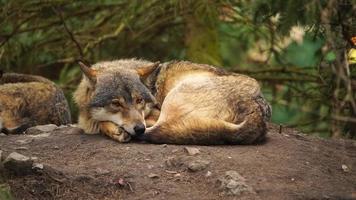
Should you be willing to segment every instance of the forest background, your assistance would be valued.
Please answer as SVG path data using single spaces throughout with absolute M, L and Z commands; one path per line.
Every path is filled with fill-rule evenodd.
M 73 103 L 71 95 L 81 79 L 81 74 L 76 59 L 83 59 L 91 63 L 106 60 L 136 57 L 153 61 L 188 60 L 199 63 L 204 63 L 222 67 L 229 71 L 246 74 L 259 80 L 263 87 L 263 93 L 273 107 L 272 122 L 290 127 L 294 127 L 306 133 L 319 135 L 325 137 L 339 137 L 356 138 L 356 46 L 356 6 L 353 0 L 186 0 L 29 0 L 0 0 L 0 68 L 6 72 L 15 72 L 42 75 L 56 82 L 65 92 L 70 104 L 74 119 L 77 114 L 77 109 Z

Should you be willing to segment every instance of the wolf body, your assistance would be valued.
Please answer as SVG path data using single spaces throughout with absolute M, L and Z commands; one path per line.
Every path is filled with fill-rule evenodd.
M 87 77 L 83 79 L 74 96 L 80 108 L 79 124 L 87 132 L 115 132 L 107 135 L 121 142 L 129 140 L 131 136 L 153 143 L 196 144 L 250 144 L 263 140 L 267 132 L 266 124 L 271 115 L 271 108 L 262 95 L 259 85 L 255 79 L 240 74 L 228 73 L 212 66 L 182 61 L 171 62 L 158 65 L 147 61 L 133 59 L 99 63 L 90 68 L 81 66 Z M 137 101 L 129 101 L 136 96 L 146 96 L 145 100 L 149 103 L 137 110 Z M 144 134 L 138 134 L 130 128 L 124 127 L 134 127 L 139 123 L 144 123 L 146 129 Z M 129 108 L 123 111 L 123 107 L 112 112 L 112 102 L 122 98 L 122 103 L 118 106 Z M 122 116 L 131 112 L 141 113 L 141 117 L 126 117 Z M 96 99 L 100 99 L 101 105 L 95 105 Z
M 62 90 L 52 82 L 40 76 L 11 73 L 4 73 L 0 78 L 0 128 L 2 132 L 9 133 L 21 133 L 29 127 L 37 125 L 50 124 L 48 123 L 59 125 L 71 123 L 71 119 L 69 107 Z

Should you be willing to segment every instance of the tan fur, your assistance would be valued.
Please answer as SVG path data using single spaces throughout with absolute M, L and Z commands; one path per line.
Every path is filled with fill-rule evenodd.
M 247 76 L 236 74 L 231 74 L 207 65 L 196 64 L 188 62 L 173 62 L 163 66 L 156 80 L 157 92 L 155 95 L 157 99 L 162 105 L 161 113 L 157 122 L 153 127 L 147 129 L 144 139 L 151 142 L 156 143 L 195 144 L 249 144 L 262 140 L 267 132 L 266 122 L 269 118 L 271 113 L 270 107 L 262 96 L 259 85 L 256 80 Z
M 31 126 L 53 123 L 58 125 L 71 123 L 69 107 L 61 89 L 57 87 L 54 83 L 42 77 L 22 74 L 5 73 L 0 79 L 0 117 L 3 131 L 9 131 L 15 133 L 19 133 Z

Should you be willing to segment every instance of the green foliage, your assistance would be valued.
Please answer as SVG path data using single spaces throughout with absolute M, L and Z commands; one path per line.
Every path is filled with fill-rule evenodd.
M 3 200 L 12 200 L 13 198 L 11 194 L 9 186 L 6 184 L 0 184 L 0 199 Z

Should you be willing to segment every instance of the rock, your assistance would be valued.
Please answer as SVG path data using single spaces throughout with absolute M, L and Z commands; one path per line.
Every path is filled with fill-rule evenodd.
M 110 173 L 110 171 L 105 169 L 99 168 L 98 168 L 95 170 L 96 174 L 101 175 L 105 175 Z
M 3 162 L 4 168 L 12 172 L 16 175 L 25 175 L 31 173 L 32 169 L 33 160 L 32 160 L 28 157 L 23 155 L 16 152 L 13 152 L 8 155 L 8 156 Z
M 213 174 L 209 171 L 206 171 L 208 172 L 204 175 L 207 177 L 209 177 Z
M 29 144 L 29 143 L 33 142 L 34 139 L 23 139 L 21 140 L 16 140 L 16 144 L 17 143 L 21 145 Z
M 200 150 L 198 148 L 192 147 L 184 147 L 185 151 L 189 154 L 187 155 L 193 156 L 200 153 Z
M 5 137 L 8 136 L 4 133 L 1 133 L 0 131 L 0 137 Z
M 27 134 L 34 135 L 35 135 L 46 132 L 50 132 L 58 128 L 58 126 L 54 124 L 49 124 L 45 125 L 40 125 L 28 128 L 25 133 Z
M 169 145 L 165 144 L 160 145 L 164 148 L 169 147 L 167 146 Z
M 34 138 L 43 138 L 48 137 L 52 134 L 49 132 L 44 132 L 46 133 L 42 133 L 35 135 L 29 135 L 29 137 Z
M 253 193 L 253 191 L 251 187 L 246 184 L 246 182 L 245 178 L 241 176 L 238 172 L 234 171 L 227 171 L 224 176 L 218 179 L 218 181 L 220 184 L 220 190 L 221 188 L 223 194 L 237 196 L 242 194 L 243 193 Z
M 44 167 L 43 164 L 39 163 L 34 163 L 32 167 L 32 169 L 39 170 L 43 170 Z
M 210 164 L 210 162 L 206 160 L 194 160 L 190 162 L 189 162 L 187 166 L 188 169 L 193 172 L 200 171 L 206 169 Z
M 66 131 L 66 134 L 73 134 L 74 135 L 79 134 L 83 134 L 84 132 L 84 130 L 78 127 L 76 127 L 70 126 L 72 127 L 67 127 L 65 128 L 69 130 Z
M 148 176 L 148 177 L 153 179 L 158 178 L 159 178 L 159 175 L 158 174 L 150 173 Z
M 14 149 L 19 150 L 28 150 L 28 147 L 26 147 L 20 146 L 22 147 L 17 147 Z
M 184 166 L 187 160 L 183 157 L 167 157 L 169 158 L 165 161 L 165 165 L 168 167 L 179 167 Z
M 342 165 L 341 167 L 344 172 L 349 172 L 350 170 L 347 165 L 343 164 Z

